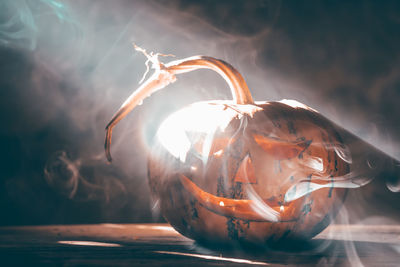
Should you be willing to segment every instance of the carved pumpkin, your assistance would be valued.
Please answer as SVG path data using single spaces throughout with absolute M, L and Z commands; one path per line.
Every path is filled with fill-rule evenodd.
M 229 64 L 213 58 L 200 56 L 172 62 L 165 65 L 159 62 L 156 55 L 148 55 L 142 50 L 146 54 L 156 70 L 152 77 L 133 93 L 116 114 L 107 127 L 106 146 L 107 156 L 110 161 L 110 148 L 112 128 L 141 101 L 153 92 L 176 80 L 174 75 L 200 68 L 213 69 L 223 76 L 228 83 L 234 97 L 234 101 L 212 101 L 195 103 L 172 114 L 162 123 L 157 133 L 155 144 L 150 152 L 148 164 L 149 182 L 153 197 L 159 202 L 162 213 L 167 221 L 181 234 L 199 241 L 231 243 L 235 241 L 259 244 L 272 243 L 295 239 L 308 239 L 316 235 L 327 226 L 342 202 L 345 194 L 345 189 L 333 188 L 333 179 L 345 175 L 350 170 L 345 158 L 341 156 L 337 148 L 343 147 L 340 137 L 332 124 L 317 112 L 295 101 L 268 102 L 254 103 L 243 77 Z

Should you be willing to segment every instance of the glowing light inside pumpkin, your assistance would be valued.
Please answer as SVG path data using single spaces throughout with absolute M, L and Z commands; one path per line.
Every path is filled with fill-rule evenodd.
M 186 134 L 191 132 L 196 133 L 202 133 L 206 134 L 201 153 L 203 157 L 203 161 L 206 162 L 210 151 L 214 133 L 218 130 L 224 131 L 233 117 L 237 116 L 239 114 L 234 110 L 230 109 L 223 112 L 217 112 L 222 110 L 221 105 L 210 105 L 210 108 L 205 110 L 202 105 L 192 104 L 193 108 L 190 113 L 179 111 L 172 114 L 162 123 L 157 133 L 158 140 L 166 150 L 170 152 L 174 157 L 178 158 L 182 162 L 186 162 L 186 156 L 191 147 L 191 142 Z M 222 153 L 222 151 L 215 153 Z
M 213 154 L 214 156 L 218 157 L 222 155 L 223 153 L 223 149 L 222 149 L 218 151 Z

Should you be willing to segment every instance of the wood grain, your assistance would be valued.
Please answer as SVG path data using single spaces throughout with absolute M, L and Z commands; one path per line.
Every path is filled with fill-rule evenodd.
M 315 266 L 356 266 L 362 264 L 366 266 L 398 266 L 400 262 L 400 225 L 332 225 L 310 242 L 299 247 L 283 248 L 274 250 L 233 248 L 205 248 L 182 236 L 167 224 L 97 224 L 95 225 L 60 225 L 40 226 L 0 227 L 0 266 L 247 266 L 278 265 Z

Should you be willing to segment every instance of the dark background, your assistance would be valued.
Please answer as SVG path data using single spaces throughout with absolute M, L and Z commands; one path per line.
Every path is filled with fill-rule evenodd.
M 143 55 L 134 51 L 132 41 L 150 51 L 174 54 L 178 58 L 201 54 L 220 58 L 234 65 L 244 76 L 256 100 L 295 99 L 318 110 L 325 116 L 382 150 L 396 159 L 400 159 L 400 1 L 394 1 L 190 1 L 184 0 L 122 1 L 59 1 L 7 0 L 0 3 L 0 225 L 85 223 L 106 222 L 147 222 L 160 220 L 159 216 L 151 212 L 146 173 L 146 155 L 149 144 L 160 121 L 173 111 L 195 101 L 210 99 L 230 99 L 229 90 L 220 77 L 210 71 L 198 71 L 180 77 L 178 82 L 147 100 L 115 129 L 113 148 L 114 161 L 111 165 L 106 163 L 103 150 L 104 128 L 108 121 L 124 100 L 135 88 L 145 70 Z M 353 190 L 346 201 L 351 223 L 400 223 L 400 198 L 397 187 L 386 188 L 385 179 L 389 174 L 383 171 L 381 176 L 365 187 Z

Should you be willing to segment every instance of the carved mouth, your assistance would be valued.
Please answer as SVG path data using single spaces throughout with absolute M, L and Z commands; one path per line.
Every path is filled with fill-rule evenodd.
M 194 183 L 187 177 L 181 174 L 180 176 L 180 180 L 185 189 L 197 200 L 200 205 L 213 212 L 227 217 L 231 217 L 244 220 L 254 221 L 271 222 L 271 221 L 288 222 L 298 220 L 292 215 L 294 202 L 279 205 L 278 203 L 266 200 L 262 200 L 264 205 L 271 209 L 276 215 L 276 220 L 268 219 L 266 215 L 259 209 L 257 209 L 258 204 L 256 200 L 250 199 L 234 199 L 216 196 L 203 190 Z

